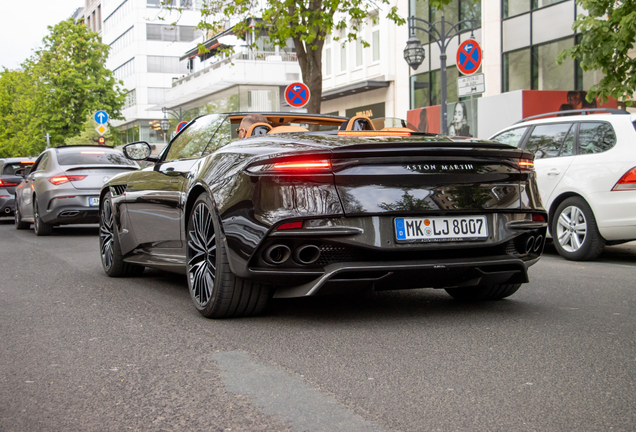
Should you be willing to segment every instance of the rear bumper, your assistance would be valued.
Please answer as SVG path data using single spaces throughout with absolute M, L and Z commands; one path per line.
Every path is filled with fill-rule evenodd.
M 15 202 L 13 194 L 6 193 L 2 190 L 0 190 L 0 217 L 12 216 L 14 214 L 15 206 Z
M 57 225 L 95 223 L 99 222 L 99 205 L 89 205 L 89 198 L 99 198 L 99 191 L 86 191 L 66 190 L 56 191 L 55 195 L 49 197 L 47 204 L 44 207 L 41 200 L 39 199 L 41 209 L 45 207 L 46 211 L 41 211 L 41 217 L 44 223 Z
M 452 260 L 445 260 L 443 264 L 438 262 L 423 262 L 419 261 L 367 263 L 340 263 L 327 266 L 322 275 L 299 286 L 277 288 L 274 297 L 280 298 L 310 296 L 318 294 L 325 294 L 361 291 L 379 291 L 424 288 L 446 288 L 496 284 L 528 283 L 528 268 L 538 261 L 538 257 L 527 261 L 507 256 L 499 256 L 486 259 Z

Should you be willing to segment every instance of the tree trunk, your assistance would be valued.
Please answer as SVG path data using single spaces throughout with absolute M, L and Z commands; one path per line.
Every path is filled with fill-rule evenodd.
M 306 48 L 302 41 L 298 38 L 294 38 L 299 65 L 301 69 L 303 83 L 309 88 L 311 94 L 309 101 L 305 107 L 308 113 L 320 114 L 321 110 L 322 84 L 322 48 L 324 39 L 315 41 L 316 49 Z

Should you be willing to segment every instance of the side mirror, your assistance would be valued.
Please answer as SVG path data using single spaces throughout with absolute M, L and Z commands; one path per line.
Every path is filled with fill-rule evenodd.
M 141 141 L 128 144 L 124 146 L 122 150 L 125 156 L 129 159 L 137 161 L 145 160 L 150 157 L 151 152 L 151 148 L 149 144 L 145 141 Z

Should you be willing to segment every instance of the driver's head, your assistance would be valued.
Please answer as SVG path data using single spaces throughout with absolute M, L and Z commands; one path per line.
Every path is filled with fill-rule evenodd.
M 249 114 L 243 118 L 237 131 L 240 140 L 246 137 L 247 132 L 252 125 L 256 123 L 268 123 L 267 118 L 260 114 Z

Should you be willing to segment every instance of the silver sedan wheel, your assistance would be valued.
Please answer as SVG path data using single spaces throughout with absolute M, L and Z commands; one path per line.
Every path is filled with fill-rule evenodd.
M 584 214 L 582 210 L 575 206 L 568 206 L 560 214 L 557 221 L 557 238 L 562 248 L 568 252 L 576 252 L 581 248 L 585 240 L 587 233 L 587 222 Z
M 216 268 L 216 241 L 212 217 L 213 217 L 207 205 L 203 202 L 199 202 L 193 212 L 190 228 L 188 232 L 187 251 L 188 262 L 187 267 L 191 293 L 194 300 L 201 307 L 207 305 L 211 298 L 215 286 Z

